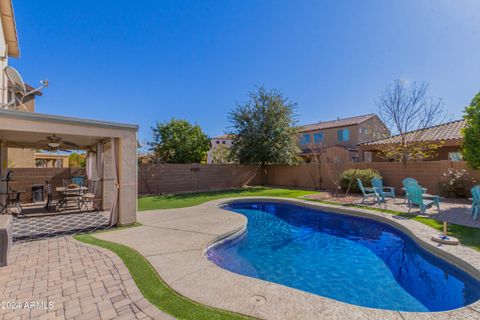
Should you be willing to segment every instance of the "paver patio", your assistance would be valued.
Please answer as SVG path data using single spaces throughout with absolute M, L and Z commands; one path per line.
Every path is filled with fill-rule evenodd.
M 0 268 L 0 294 L 2 305 L 0 309 L 0 319 L 70 319 L 78 320 L 89 319 L 173 319 L 168 315 L 163 313 L 145 299 L 138 289 L 128 270 L 118 256 L 107 250 L 87 245 L 77 241 L 68 236 L 16 244 L 12 247 L 9 266 Z M 40 304 L 36 307 L 24 307 L 25 303 L 35 302 Z M 11 303 L 19 304 L 20 309 L 12 310 Z M 49 302 L 53 303 L 49 309 Z

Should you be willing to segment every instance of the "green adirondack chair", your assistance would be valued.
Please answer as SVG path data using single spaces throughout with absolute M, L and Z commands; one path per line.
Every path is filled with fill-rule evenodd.
M 382 202 L 386 202 L 386 198 L 391 198 L 395 201 L 395 189 L 396 188 L 392 187 L 383 186 L 383 182 L 381 178 L 374 177 L 371 181 L 372 186 L 375 188 L 380 197 Z
M 357 180 L 358 186 L 362 193 L 362 203 L 363 203 L 369 198 L 373 198 L 375 202 L 379 203 L 380 205 L 380 197 L 375 188 L 364 187 L 362 182 L 358 177 Z
M 472 206 L 471 210 L 472 218 L 475 220 L 477 220 L 480 215 L 480 185 L 476 185 L 471 189 L 472 199 Z
M 423 197 L 423 190 L 421 186 L 412 184 L 406 186 L 406 191 L 408 200 L 409 208 L 409 214 L 413 206 L 418 206 L 422 214 L 425 214 L 426 209 L 434 205 L 436 206 L 438 211 L 440 212 L 439 204 L 440 204 L 440 196 L 433 196 L 427 199 Z

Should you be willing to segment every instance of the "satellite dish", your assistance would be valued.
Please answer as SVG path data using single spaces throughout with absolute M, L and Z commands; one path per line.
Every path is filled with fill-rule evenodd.
M 48 86 L 48 80 L 44 80 L 40 81 L 41 86 L 30 91 L 27 91 L 27 88 L 19 72 L 14 68 L 10 66 L 6 66 L 4 69 L 5 74 L 10 83 L 11 97 L 9 102 L 1 107 L 8 109 L 12 106 L 17 110 L 20 105 L 26 112 L 27 110 L 23 103 L 24 98 L 31 95 L 41 91 L 43 89 Z

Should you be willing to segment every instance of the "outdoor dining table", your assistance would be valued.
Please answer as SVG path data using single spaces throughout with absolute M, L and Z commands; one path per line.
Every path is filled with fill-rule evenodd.
M 62 187 L 58 187 L 56 188 L 56 192 L 60 194 L 71 193 L 79 193 L 77 192 L 81 191 L 85 192 L 88 191 L 88 188 L 83 186 L 81 187 L 70 188 Z
M 76 196 L 80 197 L 80 196 L 88 191 L 88 188 L 83 186 L 79 186 L 75 187 L 71 187 L 73 188 L 65 187 L 58 187 L 54 190 L 59 194 L 61 199 L 60 200 L 57 205 L 57 211 L 60 211 L 61 208 L 66 209 L 68 205 L 68 201 L 71 199 L 75 199 Z M 79 209 L 80 208 L 80 204 L 78 204 Z

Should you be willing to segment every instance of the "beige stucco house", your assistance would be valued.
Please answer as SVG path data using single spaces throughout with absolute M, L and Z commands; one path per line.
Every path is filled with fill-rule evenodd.
M 231 148 L 233 142 L 233 138 L 231 135 L 225 134 L 223 135 L 222 135 L 211 138 L 210 145 L 210 149 L 207 154 L 207 163 L 209 164 L 218 163 L 216 158 L 215 160 L 215 153 L 220 149 L 227 149 Z
M 367 141 L 377 138 L 389 135 L 389 130 L 376 114 L 368 114 L 364 115 L 328 121 L 321 121 L 317 123 L 309 124 L 298 127 L 298 143 L 299 147 L 302 151 L 302 157 L 308 162 L 313 155 L 326 149 L 332 147 L 339 147 L 348 151 L 350 155 L 351 160 L 356 161 L 359 157 L 358 144 Z

